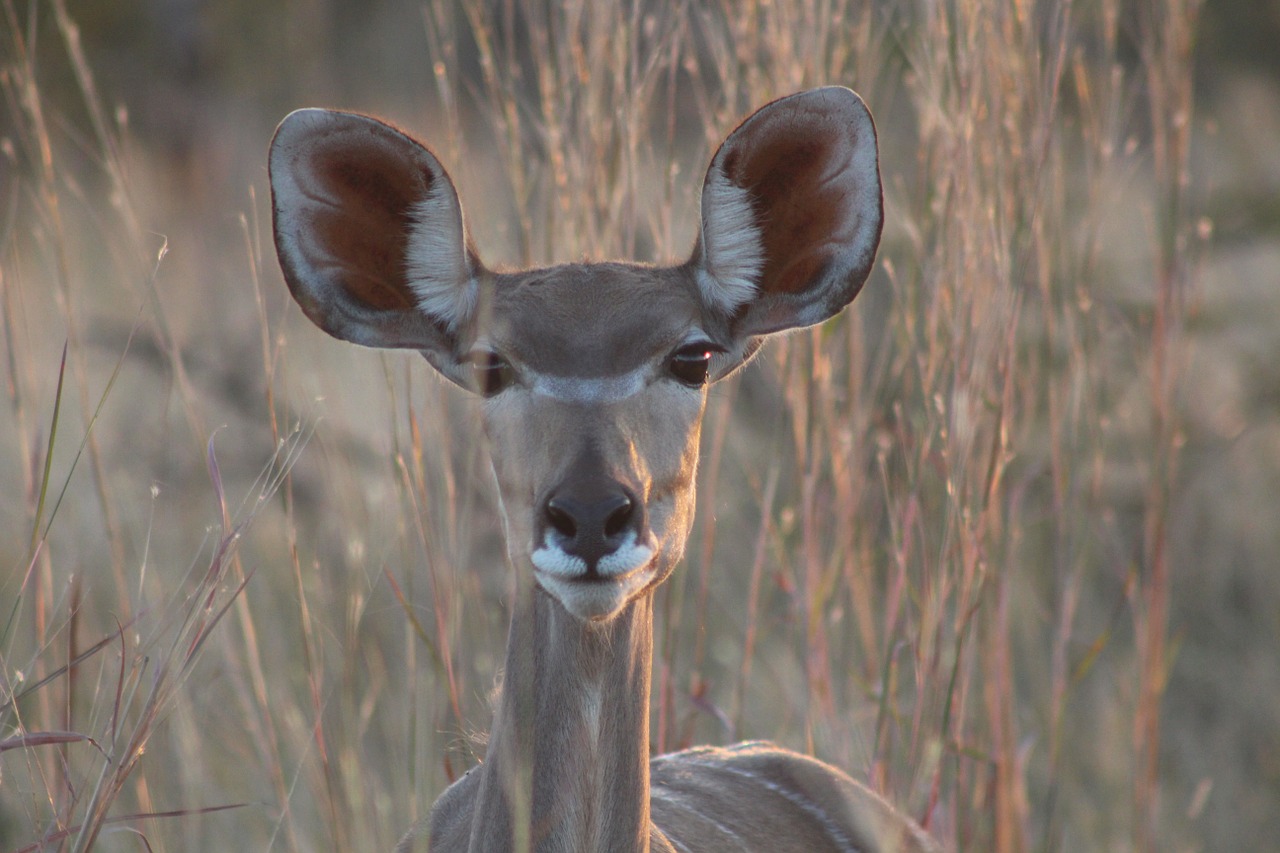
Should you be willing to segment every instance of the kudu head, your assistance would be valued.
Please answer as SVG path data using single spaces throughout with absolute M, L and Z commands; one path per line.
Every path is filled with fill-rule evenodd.
M 483 398 L 482 415 L 504 512 L 509 560 L 579 620 L 608 620 L 667 577 L 682 555 L 692 522 L 699 435 L 708 386 L 748 361 L 766 335 L 821 322 L 838 312 L 856 296 L 872 265 L 883 221 L 874 123 L 859 97 L 845 88 L 830 87 L 786 97 L 761 108 L 728 136 L 711 161 L 701 192 L 701 229 L 690 259 L 678 265 L 574 264 L 517 272 L 492 272 L 481 263 L 469 241 L 456 189 L 435 156 L 407 135 L 369 117 L 322 110 L 299 110 L 283 120 L 272 143 L 269 162 L 276 246 L 286 281 L 305 314 L 330 335 L 367 346 L 417 349 L 447 379 Z

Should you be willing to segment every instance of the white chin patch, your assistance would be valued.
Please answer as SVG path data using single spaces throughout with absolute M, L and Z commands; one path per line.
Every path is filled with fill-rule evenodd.
M 587 577 L 587 564 L 582 558 L 566 553 L 552 540 L 549 532 L 542 545 L 530 554 L 535 569 L 534 578 L 542 588 L 556 599 L 572 614 L 583 620 L 598 620 L 613 617 L 639 592 L 651 582 L 654 572 L 651 564 L 655 549 L 647 545 L 638 543 L 634 533 L 613 552 L 601 558 L 596 566 L 596 575 Z

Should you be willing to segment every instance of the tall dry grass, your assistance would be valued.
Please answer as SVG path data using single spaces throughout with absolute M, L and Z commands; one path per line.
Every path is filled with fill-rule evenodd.
M 841 82 L 862 92 L 879 121 L 888 221 L 878 267 L 859 302 L 841 318 L 774 344 L 744 376 L 714 388 L 705 433 L 698 522 L 686 564 L 661 595 L 655 679 L 654 750 L 764 736 L 834 761 L 872 783 L 956 850 L 1197 849 L 1205 795 L 1162 773 L 1162 707 L 1176 657 L 1170 615 L 1178 557 L 1169 550 L 1179 496 L 1188 317 L 1206 237 L 1188 180 L 1196 3 L 925 3 L 880 7 L 827 0 L 732 3 L 441 3 L 414 19 L 431 78 L 401 80 L 421 106 L 393 117 L 419 128 L 457 180 L 486 260 L 520 266 L 584 257 L 681 258 L 693 241 L 696 191 L 713 147 L 751 107 L 806 86 Z M 23 9 L 4 3 L 2 301 L 6 388 L 0 650 L 0 849 L 223 849 L 386 849 L 478 755 L 505 631 L 506 569 L 472 406 L 411 358 L 360 352 L 322 339 L 288 303 L 269 243 L 261 162 L 241 168 L 245 190 L 206 219 L 152 220 L 185 205 L 115 103 L 129 94 L 102 93 L 62 0 Z M 247 142 L 233 126 L 222 149 L 261 159 L 270 127 Z

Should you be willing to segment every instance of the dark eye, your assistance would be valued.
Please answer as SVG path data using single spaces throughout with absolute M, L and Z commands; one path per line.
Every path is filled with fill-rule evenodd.
M 508 362 L 496 353 L 491 351 L 481 351 L 470 356 L 471 369 L 474 388 L 486 397 L 492 397 L 504 390 L 514 381 L 515 375 L 514 370 Z
M 712 354 L 720 349 L 712 344 L 699 343 L 685 346 L 677 350 L 671 357 L 669 364 L 669 372 L 681 383 L 694 388 L 700 387 L 707 382 L 709 364 Z

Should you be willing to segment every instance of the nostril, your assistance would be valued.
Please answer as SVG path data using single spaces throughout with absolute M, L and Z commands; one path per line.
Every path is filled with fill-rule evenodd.
M 582 558 L 590 568 L 598 559 L 617 550 L 627 532 L 642 523 L 644 507 L 614 481 L 587 481 L 583 483 L 571 483 L 562 487 L 543 503 L 541 523 L 543 532 L 538 537 L 551 536 L 550 540 L 542 540 L 545 545 L 558 548 L 567 554 Z
M 545 511 L 547 519 L 552 528 L 567 538 L 572 539 L 576 536 L 577 526 L 571 513 L 561 506 L 553 499 L 547 503 Z
M 605 520 L 604 533 L 607 538 L 613 538 L 622 532 L 626 527 L 632 515 L 633 507 L 632 501 L 625 496 L 621 496 L 621 503 L 609 513 Z

